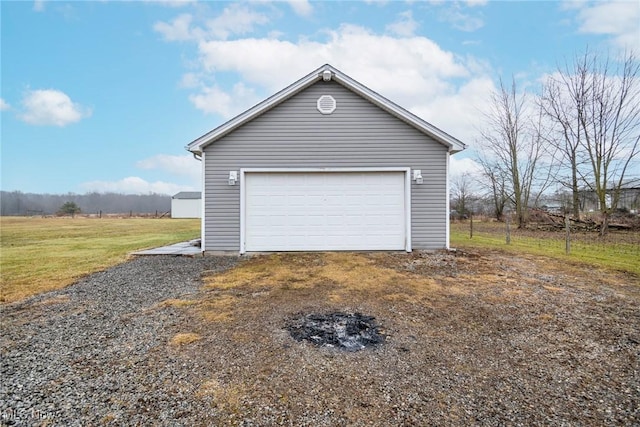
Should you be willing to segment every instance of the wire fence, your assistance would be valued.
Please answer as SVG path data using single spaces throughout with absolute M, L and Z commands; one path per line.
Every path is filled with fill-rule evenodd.
M 568 234 L 566 230 L 542 230 L 533 228 L 519 229 L 512 223 L 482 220 L 469 219 L 452 222 L 452 233 L 459 241 L 473 243 L 474 239 L 479 243 L 488 243 L 509 245 L 526 248 L 535 249 L 539 252 L 549 251 L 551 253 L 580 254 L 587 254 L 593 257 L 605 258 L 620 255 L 631 262 L 635 262 L 640 265 L 640 231 L 634 230 L 611 230 L 603 237 L 596 231 L 583 231 L 570 228 Z

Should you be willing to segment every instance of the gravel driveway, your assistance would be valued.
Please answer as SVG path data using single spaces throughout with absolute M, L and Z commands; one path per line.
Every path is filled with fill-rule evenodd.
M 200 278 L 203 271 L 220 271 L 235 265 L 237 257 L 183 257 L 158 256 L 138 258 L 91 276 L 68 288 L 36 297 L 25 302 L 2 307 L 0 387 L 0 418 L 5 425 L 34 425 L 81 426 L 107 424 L 111 421 L 121 425 L 149 425 L 150 419 L 159 425 L 198 425 L 196 402 L 190 399 L 194 386 L 199 384 L 197 365 L 188 365 L 161 352 L 180 324 L 188 320 L 182 311 L 159 305 L 161 301 L 173 298 L 187 298 L 197 292 L 201 285 Z
M 640 425 L 640 284 L 637 276 L 596 270 L 537 257 L 486 251 L 479 253 L 280 254 L 250 258 L 238 264 L 237 257 L 142 257 L 90 276 L 69 288 L 2 307 L 0 411 L 3 425 L 83 426 L 106 425 L 210 426 L 215 425 L 270 426 L 397 426 L 424 425 L 453 426 Z M 386 338 L 383 344 L 354 353 L 293 340 L 285 329 L 288 321 L 302 314 L 338 311 L 374 316 Z

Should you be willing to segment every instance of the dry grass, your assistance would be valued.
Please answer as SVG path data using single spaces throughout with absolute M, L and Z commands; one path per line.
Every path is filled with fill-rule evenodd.
M 242 307 L 246 310 L 250 302 L 267 298 L 281 298 L 288 294 L 297 299 L 313 293 L 325 295 L 325 299 L 333 304 L 347 304 L 356 297 L 379 298 L 386 301 L 402 301 L 406 303 L 416 303 L 428 299 L 428 295 L 441 290 L 441 286 L 429 278 L 404 271 L 399 271 L 386 267 L 379 262 L 383 255 L 371 256 L 355 253 L 347 253 L 295 254 L 290 253 L 258 256 L 249 259 L 239 268 L 205 278 L 203 287 L 208 290 L 207 299 L 198 303 L 198 313 L 208 322 L 228 322 L 234 320 L 237 307 Z M 463 292 L 453 282 L 447 291 L 452 293 Z M 253 310 L 260 310 L 259 306 L 254 306 Z
M 242 425 L 241 420 L 253 420 L 258 425 L 467 425 L 492 419 L 497 426 L 518 420 L 527 425 L 606 423 L 605 409 L 615 408 L 616 416 L 627 420 L 635 400 L 625 393 L 638 361 L 630 360 L 637 337 L 637 303 L 640 299 L 637 276 L 592 268 L 586 276 L 584 264 L 568 264 L 548 257 L 482 250 L 477 252 L 439 253 L 307 253 L 262 255 L 249 258 L 230 271 L 205 277 L 200 302 L 184 308 L 198 320 L 190 324 L 204 339 L 180 350 L 185 360 L 196 360 L 205 370 L 196 395 L 210 411 L 209 425 Z M 381 347 L 354 353 L 342 353 L 293 341 L 284 328 L 287 320 L 300 314 L 337 311 L 374 315 L 387 339 Z M 600 395 L 600 404 L 579 398 L 585 395 Z M 500 402 L 514 402 L 506 409 Z
M 216 379 L 210 379 L 201 384 L 196 394 L 199 398 L 208 398 L 214 402 L 212 406 L 216 406 L 221 410 L 223 410 L 228 413 L 239 414 L 239 409 L 241 400 L 242 392 L 241 388 L 237 386 L 223 383 Z
M 74 282 L 86 275 L 125 261 L 130 252 L 196 238 L 199 234 L 200 220 L 128 218 L 124 219 L 102 218 L 48 218 L 0 217 L 0 302 L 12 302 L 37 294 L 61 288 Z
M 197 302 L 193 300 L 177 299 L 167 299 L 158 304 L 158 306 L 163 307 L 171 307 L 182 308 L 190 306 L 196 304 Z
M 177 333 L 170 341 L 170 345 L 175 346 L 180 346 L 190 344 L 199 340 L 202 339 L 201 335 L 194 333 Z
M 388 298 L 398 298 L 400 294 L 405 299 L 418 298 L 426 293 L 440 288 L 436 282 L 425 277 L 419 277 L 409 272 L 401 272 L 381 265 L 376 257 L 355 253 L 323 253 L 319 254 L 275 254 L 255 257 L 243 263 L 242 268 L 233 269 L 222 274 L 212 276 L 205 279 L 205 288 L 217 292 L 215 299 L 226 297 L 228 292 L 268 293 L 311 290 L 317 288 L 329 290 L 328 297 L 334 301 L 346 301 L 355 294 L 364 294 Z
M 239 299 L 235 296 L 226 294 L 214 294 L 207 300 L 199 305 L 199 311 L 204 319 L 210 322 L 223 322 L 233 320 L 233 308 Z

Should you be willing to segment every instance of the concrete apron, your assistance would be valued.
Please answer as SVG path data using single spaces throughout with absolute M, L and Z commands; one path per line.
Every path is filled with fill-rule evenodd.
M 190 256 L 199 255 L 202 253 L 200 245 L 200 239 L 178 243 L 167 246 L 145 250 L 132 252 L 131 255 L 139 255 L 143 256 L 150 255 L 168 255 L 181 256 L 179 255 Z

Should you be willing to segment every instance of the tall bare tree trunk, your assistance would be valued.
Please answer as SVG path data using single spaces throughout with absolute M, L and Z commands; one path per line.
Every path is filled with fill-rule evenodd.
M 576 217 L 580 186 L 592 191 L 598 201 L 601 218 L 601 235 L 607 234 L 611 214 L 617 208 L 621 192 L 633 164 L 640 155 L 640 63 L 633 53 L 625 53 L 622 60 L 617 62 L 586 49 L 585 54 L 575 57 L 572 64 L 558 70 L 546 83 L 541 105 L 547 116 L 556 126 L 561 136 L 553 140 L 570 161 L 571 175 L 570 187 L 573 194 L 573 212 Z
M 544 153 L 541 134 L 541 116 L 531 114 L 525 95 L 517 92 L 515 80 L 508 89 L 500 80 L 500 89 L 491 96 L 490 111 L 486 114 L 487 124 L 482 133 L 482 148 L 481 161 L 487 177 L 491 180 L 496 208 L 499 200 L 496 196 L 497 173 L 500 173 L 506 188 L 506 192 L 515 212 L 517 225 L 520 229 L 527 224 L 529 217 L 529 202 L 535 185 L 539 194 L 549 182 L 549 174 L 542 173 L 540 161 Z

